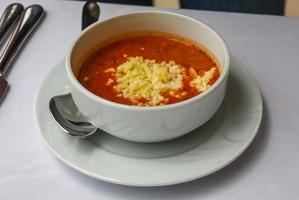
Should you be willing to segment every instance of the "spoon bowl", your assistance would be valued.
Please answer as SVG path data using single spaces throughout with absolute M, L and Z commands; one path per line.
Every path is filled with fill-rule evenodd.
M 80 138 L 85 138 L 90 136 L 96 132 L 99 129 L 89 122 L 88 121 L 86 117 L 80 112 L 74 102 L 70 93 L 66 94 L 65 94 L 52 97 L 49 102 L 49 106 L 50 112 L 52 116 L 57 123 L 60 128 L 66 133 Z

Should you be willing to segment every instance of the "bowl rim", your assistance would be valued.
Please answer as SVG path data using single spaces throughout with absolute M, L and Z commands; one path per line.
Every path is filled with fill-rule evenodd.
M 128 110 L 142 111 L 167 110 L 193 103 L 201 99 L 205 98 L 217 88 L 225 79 L 228 75 L 229 70 L 230 66 L 230 53 L 227 44 L 220 34 L 208 25 L 201 21 L 186 15 L 180 14 L 173 12 L 157 10 L 146 10 L 142 11 L 138 11 L 128 12 L 118 15 L 110 17 L 102 21 L 96 22 L 85 29 L 78 35 L 72 43 L 70 49 L 67 54 L 66 59 L 66 69 L 67 75 L 72 83 L 81 93 L 95 101 L 106 104 L 106 105 Z M 223 65 L 223 69 L 219 77 L 214 84 L 205 91 L 195 96 L 185 100 L 171 104 L 162 105 L 156 106 L 144 106 L 128 105 L 115 102 L 105 99 L 91 92 L 80 83 L 75 76 L 71 67 L 71 57 L 74 49 L 77 43 L 85 34 L 99 25 L 120 18 L 131 15 L 137 15 L 140 14 L 159 14 L 170 15 L 183 18 L 189 20 L 202 26 L 207 29 L 221 42 L 224 49 L 225 57 L 225 62 Z

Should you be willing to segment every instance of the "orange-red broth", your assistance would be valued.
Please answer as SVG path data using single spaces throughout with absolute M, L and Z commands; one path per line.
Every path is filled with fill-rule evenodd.
M 177 64 L 183 67 L 188 71 L 189 67 L 193 67 L 197 73 L 202 76 L 205 72 L 216 66 L 216 71 L 212 79 L 209 83 L 211 85 L 219 78 L 220 72 L 216 63 L 208 53 L 198 46 L 187 41 L 170 36 L 146 35 L 148 36 L 140 36 L 123 39 L 109 44 L 101 48 L 94 53 L 85 61 L 80 70 L 78 76 L 78 80 L 83 86 L 96 95 L 111 101 L 123 104 L 133 105 L 132 101 L 119 95 L 118 94 L 113 87 L 116 83 L 116 81 L 109 85 L 106 84 L 109 78 L 111 79 L 115 79 L 111 73 L 104 72 L 109 68 L 116 68 L 123 63 L 127 61 L 127 58 L 132 57 L 141 56 L 145 59 L 152 59 L 159 63 L 165 61 L 173 61 Z M 186 100 L 199 94 L 200 92 L 189 84 L 192 78 L 193 77 L 187 75 L 183 80 L 183 86 L 178 92 L 186 91 L 187 95 L 178 97 L 169 95 L 169 93 L 161 94 L 170 100 L 166 104 L 171 104 Z M 144 98 L 138 101 L 143 102 Z

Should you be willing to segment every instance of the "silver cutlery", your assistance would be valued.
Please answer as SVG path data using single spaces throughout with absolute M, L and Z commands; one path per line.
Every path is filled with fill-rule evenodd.
M 66 94 L 52 97 L 49 102 L 49 107 L 51 114 L 55 121 L 58 125 L 65 133 L 81 138 L 85 138 L 90 136 L 95 133 L 98 129 L 88 121 L 88 120 L 78 109 L 74 102 L 72 97 L 70 93 Z
M 90 136 L 96 132 L 99 129 L 92 124 L 88 120 L 78 109 L 74 102 L 72 97 L 70 93 L 66 94 L 52 97 L 49 102 L 49 109 L 52 116 L 54 120 L 63 131 L 63 132 L 79 138 L 85 138 Z M 84 6 L 82 12 L 82 30 L 98 20 L 100 13 L 100 9 L 96 1 L 88 1 Z
M 12 3 L 14 4 L 10 4 L 5 10 L 0 19 L 0 42 L 1 42 L 3 38 L 6 34 L 10 28 L 13 23 L 19 18 L 24 9 L 23 5 L 18 3 Z
M 7 82 L 4 76 L 11 62 L 26 39 L 41 19 L 45 12 L 42 6 L 38 5 L 31 5 L 24 10 L 12 34 L 9 39 L 8 43 L 0 57 L 0 98 L 4 96 L 2 95 L 4 94 L 7 87 Z
M 100 8 L 96 2 L 97 1 L 87 1 L 83 7 L 82 12 L 82 30 L 83 30 L 90 25 L 97 21 L 99 21 L 98 20 L 100 13 Z

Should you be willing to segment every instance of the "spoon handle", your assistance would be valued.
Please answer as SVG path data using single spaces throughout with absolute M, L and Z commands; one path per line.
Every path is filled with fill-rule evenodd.
M 94 0 L 89 0 L 91 1 L 87 1 L 83 7 L 82 14 L 82 30 L 84 30 L 84 29 L 98 20 L 100 13 L 100 9 L 96 1 Z
M 28 36 L 32 31 L 35 26 L 40 20 L 44 14 L 44 10 L 42 6 L 38 5 L 31 5 L 24 10 L 10 38 L 8 43 L 3 52 L 0 58 L 0 72 L 2 75 L 5 71 L 8 65 L 16 54 Z
M 0 19 L 0 42 L 10 27 L 21 14 L 24 9 L 23 5 L 18 3 L 12 3 L 14 4 L 10 4 L 5 10 Z

